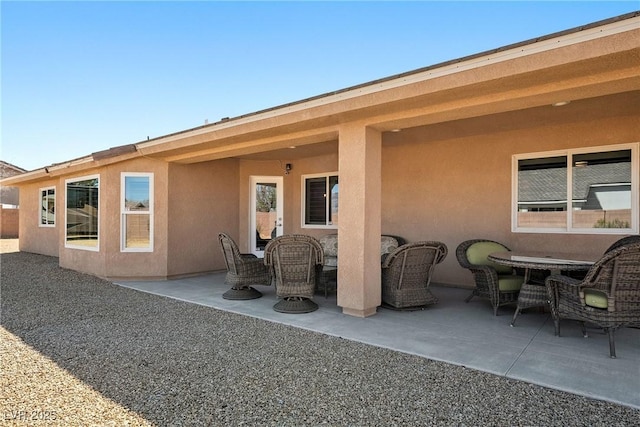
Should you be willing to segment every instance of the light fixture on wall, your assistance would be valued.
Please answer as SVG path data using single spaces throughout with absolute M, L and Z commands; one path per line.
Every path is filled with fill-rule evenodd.
M 292 164 L 290 163 L 286 163 L 285 168 L 285 175 L 288 175 L 290 172 L 292 168 Z

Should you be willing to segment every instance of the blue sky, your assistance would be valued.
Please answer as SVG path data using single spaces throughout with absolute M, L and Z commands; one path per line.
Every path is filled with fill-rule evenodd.
M 0 159 L 30 170 L 80 157 L 115 146 L 134 143 L 201 125 L 271 107 L 560 31 L 638 10 L 639 1 L 491 2 L 167 2 L 92 2 L 0 2 L 1 25 L 2 134 Z

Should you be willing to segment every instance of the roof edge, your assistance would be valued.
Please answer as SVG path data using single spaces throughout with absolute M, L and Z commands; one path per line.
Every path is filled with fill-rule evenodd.
M 301 106 L 308 103 L 325 99 L 333 96 L 342 95 L 383 84 L 430 72 L 459 64 L 466 63 L 482 58 L 514 50 L 523 47 L 569 35 L 578 33 L 632 19 L 640 16 L 640 10 L 632 12 L 565 30 L 492 49 L 408 71 L 374 80 L 337 90 L 252 112 L 233 117 L 224 117 L 218 121 L 163 135 L 153 138 L 137 142 L 136 146 L 140 149 L 162 143 L 166 139 L 193 132 L 205 130 L 223 125 L 234 126 L 239 121 L 289 108 Z M 638 27 L 640 28 L 640 21 Z

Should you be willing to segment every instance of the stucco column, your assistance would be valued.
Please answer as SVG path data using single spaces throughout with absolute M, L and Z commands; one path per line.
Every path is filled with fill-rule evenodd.
M 338 262 L 338 289 L 337 302 L 345 314 L 360 317 L 372 316 L 381 302 L 381 285 L 380 246 L 381 224 L 381 132 L 360 125 L 346 125 L 339 130 L 339 187 Z

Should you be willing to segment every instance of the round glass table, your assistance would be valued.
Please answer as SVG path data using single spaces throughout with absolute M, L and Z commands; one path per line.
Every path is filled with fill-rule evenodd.
M 498 264 L 505 265 L 524 270 L 524 279 L 523 284 L 519 293 L 517 307 L 510 325 L 514 326 L 517 317 L 522 309 L 533 307 L 544 306 L 548 303 L 548 296 L 546 286 L 541 282 L 537 283 L 531 280 L 531 274 L 532 270 L 537 270 L 548 271 L 552 274 L 559 274 L 560 272 L 579 271 L 587 271 L 596 261 L 593 257 L 587 256 L 556 255 L 538 252 L 496 252 L 488 255 L 488 259 Z

